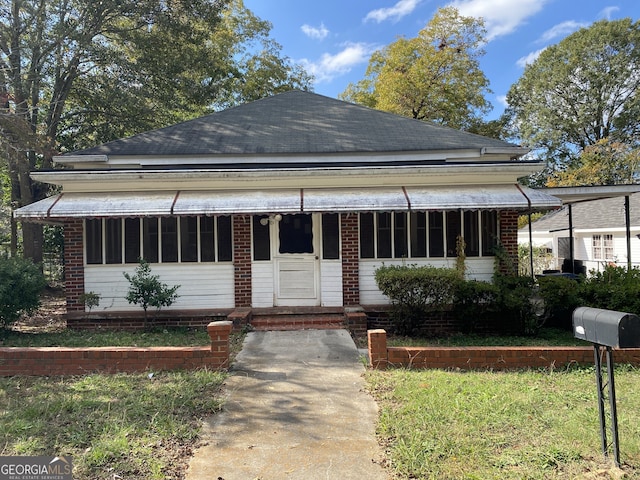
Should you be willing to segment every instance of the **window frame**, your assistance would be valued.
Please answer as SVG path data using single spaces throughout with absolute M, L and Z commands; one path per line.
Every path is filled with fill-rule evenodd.
M 613 261 L 615 256 L 614 241 L 614 234 L 594 234 L 592 237 L 592 254 L 594 260 L 603 261 Z

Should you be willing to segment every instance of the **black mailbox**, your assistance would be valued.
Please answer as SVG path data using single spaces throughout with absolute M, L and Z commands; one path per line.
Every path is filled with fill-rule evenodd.
M 616 348 L 631 348 L 640 347 L 640 318 L 634 314 L 602 309 L 587 307 L 578 307 L 573 314 L 574 337 L 596 344 Z

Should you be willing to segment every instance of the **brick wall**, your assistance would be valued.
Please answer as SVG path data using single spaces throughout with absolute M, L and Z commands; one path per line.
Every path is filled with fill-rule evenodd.
M 151 327 L 155 328 L 174 327 L 190 327 L 198 328 L 205 327 L 211 322 L 215 321 L 228 320 L 228 315 L 232 312 L 231 308 L 217 311 L 197 311 L 165 310 L 151 313 L 145 322 L 144 312 L 102 312 L 98 313 L 80 312 L 70 312 L 66 315 L 67 327 L 76 330 L 115 330 L 138 331 Z
M 103 373 L 127 372 L 127 373 L 164 370 L 186 370 L 199 368 L 224 369 L 229 366 L 229 338 L 233 323 L 227 321 L 209 323 L 207 328 L 211 341 L 211 346 L 193 347 L 155 347 L 151 348 L 125 347 L 72 348 L 56 347 L 0 347 L 0 376 L 27 375 L 76 375 L 96 372 Z
M 594 365 L 594 351 L 592 346 L 578 347 L 388 347 L 384 329 L 368 330 L 368 344 L 370 364 L 374 369 L 384 369 L 389 366 L 393 367 L 459 369 L 486 369 L 501 370 L 525 368 L 558 368 L 572 364 L 583 365 Z M 640 365 L 640 349 L 614 350 L 614 362 Z
M 234 261 L 235 306 L 238 307 L 250 307 L 252 302 L 251 274 L 251 216 L 234 215 L 233 218 L 233 239 Z
M 85 289 L 84 280 L 83 237 L 83 223 L 82 219 L 71 219 L 64 222 L 64 258 L 65 280 L 65 292 L 68 312 L 81 311 L 85 311 L 84 303 L 80 301 L 80 297 L 84 294 Z
M 509 265 L 502 264 L 501 269 L 504 273 L 518 274 L 518 221 L 519 213 L 516 211 L 500 211 L 499 218 L 500 240 L 501 245 L 504 247 L 509 258 Z
M 343 306 L 352 306 L 359 305 L 360 301 L 359 288 L 359 250 L 358 215 L 354 213 L 343 213 L 341 216 L 342 279 L 343 301 Z

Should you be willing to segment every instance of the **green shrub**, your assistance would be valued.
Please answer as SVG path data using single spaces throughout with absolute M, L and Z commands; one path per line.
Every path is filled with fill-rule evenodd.
M 0 327 L 5 328 L 19 318 L 22 313 L 31 313 L 38 308 L 40 303 L 39 294 L 46 284 L 44 277 L 40 269 L 31 260 L 17 257 L 0 256 Z
M 496 314 L 496 305 L 499 292 L 497 286 L 489 282 L 471 280 L 467 281 L 461 280 L 457 286 L 454 304 L 454 313 L 459 325 L 464 333 L 473 333 L 477 332 L 479 327 L 486 326 L 493 318 Z
M 163 306 L 171 306 L 178 297 L 176 292 L 180 286 L 179 285 L 171 287 L 161 282 L 158 275 L 152 275 L 150 265 L 141 258 L 133 276 L 123 271 L 123 274 L 130 284 L 130 287 L 126 296 L 127 301 L 131 304 L 138 304 L 143 308 L 146 322 L 148 306 L 152 306 L 159 310 Z
M 459 280 L 461 275 L 455 269 L 413 265 L 383 266 L 376 270 L 375 277 L 377 285 L 381 292 L 391 300 L 391 315 L 398 334 L 409 335 L 416 333 L 424 323 L 428 313 L 433 312 L 438 312 L 442 315 L 446 308 L 452 303 Z
M 613 266 L 607 266 L 602 272 L 591 271 L 581 286 L 581 300 L 587 306 L 631 313 L 640 314 L 640 269 L 634 267 L 629 270 L 625 267 Z
M 546 276 L 538 278 L 539 290 L 539 294 L 543 302 L 544 306 L 543 314 L 546 325 L 569 330 L 572 328 L 572 311 L 581 304 L 581 294 L 582 284 L 573 279 L 561 276 Z
M 537 315 L 531 300 L 533 295 L 534 282 L 531 277 L 524 277 L 512 275 L 494 275 L 494 283 L 498 291 L 496 302 L 496 313 L 499 317 L 501 330 L 505 333 L 509 333 L 527 335 L 533 335 L 537 334 L 542 326 L 544 319 Z

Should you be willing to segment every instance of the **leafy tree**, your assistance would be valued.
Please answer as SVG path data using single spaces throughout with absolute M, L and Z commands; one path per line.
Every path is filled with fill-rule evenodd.
M 489 92 L 487 79 L 479 66 L 479 58 L 485 53 L 481 46 L 485 40 L 486 32 L 482 19 L 461 16 L 454 7 L 446 7 L 438 10 L 433 18 L 415 39 L 401 38 L 373 54 L 370 59 L 365 78 L 355 84 L 350 84 L 340 97 L 345 100 L 421 120 L 433 121 L 450 127 L 465 129 L 478 122 L 479 118 L 491 108 L 484 95 Z
M 17 257 L 0 256 L 0 327 L 5 327 L 17 320 L 22 313 L 30 313 L 37 309 L 40 304 L 39 294 L 46 284 L 44 277 L 38 266 L 29 260 Z
M 510 106 L 509 114 L 522 142 L 527 146 L 539 150 L 542 156 L 546 158 L 550 170 L 557 170 L 570 164 L 588 147 L 609 138 L 610 142 L 621 142 L 633 147 L 637 145 L 640 126 L 640 100 L 637 95 L 640 85 L 640 22 L 633 22 L 630 18 L 613 21 L 599 21 L 570 35 L 557 44 L 544 50 L 534 62 L 526 67 L 522 76 L 510 89 L 506 98 Z
M 257 17 L 238 0 L 231 0 L 221 12 L 214 29 L 207 18 L 194 17 L 190 7 L 177 5 L 171 10 L 170 19 L 162 17 L 151 28 L 122 30 L 111 37 L 111 42 L 102 54 L 111 60 L 93 68 L 77 79 L 67 102 L 68 108 L 62 119 L 63 126 L 59 140 L 64 150 L 76 150 L 200 116 L 218 110 L 295 88 L 310 89 L 311 79 L 302 68 L 280 53 L 281 47 L 269 37 L 271 25 Z
M 124 277 L 129 281 L 130 287 L 126 296 L 128 303 L 140 305 L 144 311 L 145 323 L 147 318 L 147 311 L 150 306 L 154 307 L 159 310 L 162 306 L 169 306 L 173 304 L 178 297 L 177 291 L 180 286 L 179 285 L 171 287 L 164 283 L 160 282 L 159 275 L 152 275 L 150 266 L 144 259 L 140 259 L 139 264 L 133 275 L 123 272 Z
M 241 0 L 44 0 L 7 0 L 0 7 L 0 159 L 7 162 L 11 188 L 11 204 L 21 207 L 47 196 L 47 188 L 32 181 L 28 173 L 37 168 L 51 169 L 53 155 L 60 150 L 81 148 L 196 116 L 215 107 L 296 86 L 307 89 L 311 79 L 287 59 L 279 56 L 279 46 L 268 39 L 270 24 L 260 20 L 244 8 Z M 40 225 L 24 223 L 23 228 L 24 254 L 41 261 L 42 230 Z
M 640 150 L 632 148 L 628 145 L 620 142 L 612 142 L 607 139 L 601 139 L 594 145 L 587 146 L 576 161 L 571 163 L 567 169 L 555 172 L 547 181 L 547 187 L 564 186 L 605 185 L 628 184 L 636 183 L 638 176 L 638 169 L 640 165 Z

